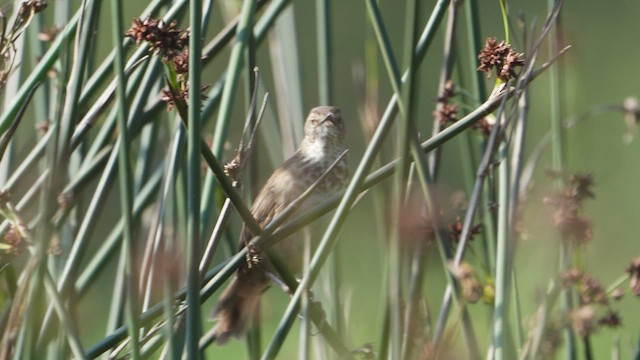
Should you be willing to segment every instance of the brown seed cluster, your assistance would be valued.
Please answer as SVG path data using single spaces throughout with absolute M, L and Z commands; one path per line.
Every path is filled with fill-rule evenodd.
M 473 267 L 465 262 L 463 262 L 456 266 L 452 263 L 449 264 L 449 268 L 454 277 L 457 279 L 460 284 L 461 292 L 463 298 L 470 303 L 475 303 L 481 298 L 484 293 L 484 288 L 481 283 L 477 279 Z
M 582 207 L 584 199 L 593 198 L 594 194 L 591 190 L 593 183 L 593 179 L 592 175 L 588 173 L 572 175 L 569 179 L 568 184 L 563 191 L 554 194 L 545 198 L 544 202 L 555 209 L 552 215 L 552 223 L 555 228 L 559 230 L 565 240 L 583 244 L 588 243 L 592 237 L 592 227 L 591 220 L 582 213 Z
M 579 296 L 581 306 L 572 312 L 570 318 L 574 329 L 579 336 L 586 337 L 592 333 L 600 326 L 604 326 L 613 328 L 621 325 L 622 321 L 618 313 L 611 308 L 611 303 L 620 299 L 622 295 L 622 291 L 618 289 L 610 294 L 607 293 L 603 285 L 591 275 L 583 272 L 577 269 L 573 269 L 560 276 L 565 286 L 576 289 Z M 605 309 L 604 315 L 598 315 L 598 309 Z
M 137 44 L 144 42 L 149 43 L 151 50 L 161 57 L 162 61 L 170 66 L 178 76 L 178 89 L 173 93 L 168 89 L 161 90 L 161 99 L 168 103 L 168 111 L 175 107 L 177 102 L 188 102 L 188 91 L 187 76 L 189 69 L 189 51 L 188 47 L 189 37 L 189 29 L 183 30 L 177 27 L 177 22 L 174 20 L 167 24 L 162 20 L 154 19 L 149 17 L 143 20 L 136 18 L 133 21 L 132 27 L 126 32 L 125 36 L 130 37 L 135 40 Z M 201 86 L 202 91 L 206 90 L 209 86 Z M 202 95 L 203 100 L 206 97 Z
M 125 34 L 126 37 L 130 37 L 135 40 L 138 45 L 143 41 L 149 43 L 152 50 L 161 56 L 167 61 L 170 62 L 172 58 L 180 54 L 187 47 L 189 39 L 189 30 L 182 30 L 177 27 L 177 21 L 174 20 L 167 24 L 162 20 L 154 19 L 148 16 L 146 19 L 134 18 L 132 26 Z
M 167 110 L 168 112 L 176 106 L 176 101 L 187 103 L 189 98 L 188 93 L 188 88 L 187 83 L 181 83 L 181 87 L 178 92 L 174 96 L 169 89 L 161 89 L 161 100 L 162 100 L 168 103 Z M 210 87 L 207 85 L 201 85 L 201 99 L 205 100 L 207 97 L 204 92 Z
M 580 337 L 584 338 L 588 336 L 595 331 L 597 324 L 595 321 L 596 313 L 593 307 L 589 305 L 585 305 L 573 311 L 571 315 L 572 326 L 574 330 Z
M 477 69 L 487 74 L 489 78 L 495 68 L 497 77 L 506 82 L 512 78 L 516 77 L 515 68 L 524 65 L 523 54 L 515 52 L 511 47 L 512 46 L 504 41 L 498 42 L 495 37 L 488 37 L 485 41 L 485 46 L 481 51 L 478 57 L 480 64 Z
M 29 231 L 22 220 L 17 214 L 11 203 L 10 195 L 8 191 L 0 190 L 0 219 L 6 219 L 10 221 L 10 226 L 4 233 L 0 235 L 0 255 L 7 255 L 10 257 L 16 256 L 22 252 L 26 246 L 25 235 Z
M 462 234 L 463 227 L 463 223 L 458 215 L 455 221 L 449 225 L 449 232 L 451 237 L 454 242 L 458 242 Z M 474 236 L 481 233 L 482 225 L 480 224 L 476 224 L 471 227 L 469 234 L 469 240 L 473 240 Z
M 610 310 L 607 313 L 598 320 L 598 324 L 604 326 L 610 327 L 613 328 L 622 325 L 622 321 L 620 316 L 616 311 Z
M 544 327 L 543 334 L 541 341 L 540 348 L 541 359 L 546 359 L 553 358 L 553 355 L 562 344 L 562 332 L 564 331 L 565 325 L 558 321 L 553 321 L 555 322 L 546 323 Z
M 568 287 L 575 287 L 577 290 L 582 304 L 598 304 L 605 305 L 609 304 L 609 299 L 604 288 L 599 281 L 592 276 L 577 269 L 573 269 L 561 275 L 562 280 L 564 281 L 564 285 Z
M 188 74 L 189 56 L 189 50 L 185 48 L 185 50 L 177 54 L 171 58 L 171 62 L 175 71 L 179 75 Z
M 437 99 L 437 104 L 436 109 L 433 113 L 435 120 L 439 122 L 441 126 L 445 126 L 449 124 L 457 121 L 457 117 L 458 109 L 457 105 L 450 103 L 451 98 L 457 95 L 455 89 L 454 83 L 450 80 L 448 80 L 445 85 L 443 92 Z
M 610 328 L 614 328 L 622 325 L 621 319 L 618 313 L 610 309 L 603 315 L 599 316 L 593 305 L 585 305 L 572 312 L 570 317 L 573 329 L 580 337 L 585 338 L 593 333 L 601 326 L 605 326 Z
M 472 128 L 478 130 L 485 138 L 489 137 L 493 128 L 493 123 L 489 122 L 490 121 L 486 118 L 488 117 L 484 117 L 478 121 L 474 124 L 473 124 Z
M 9 229 L 4 233 L 3 238 L 3 242 L 8 247 L 4 249 L 4 255 L 16 256 L 20 254 L 24 250 L 25 246 L 24 236 L 22 235 L 20 231 L 15 225 L 11 225 Z
M 459 108 L 457 104 L 451 102 L 451 99 L 458 95 L 453 81 L 449 80 L 446 83 L 442 93 L 436 100 L 437 103 L 436 108 L 432 113 L 438 123 L 443 127 L 455 123 L 458 119 Z M 485 117 L 480 120 L 471 126 L 472 129 L 476 129 L 483 134 L 483 136 L 488 137 L 493 126 Z

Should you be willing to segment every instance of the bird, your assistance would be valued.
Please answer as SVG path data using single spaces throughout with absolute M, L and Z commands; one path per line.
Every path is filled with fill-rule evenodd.
M 311 109 L 304 126 L 304 136 L 296 152 L 274 171 L 256 197 L 252 207 L 252 213 L 261 227 L 265 226 L 320 178 L 345 151 L 345 127 L 340 108 L 333 106 L 319 106 Z M 258 312 L 261 294 L 271 285 L 274 274 L 267 269 L 269 266 L 254 266 L 251 261 L 246 261 L 236 272 L 232 281 L 220 296 L 214 309 L 212 319 L 218 322 L 213 330 L 217 345 L 223 345 L 232 337 L 241 338 L 245 335 L 252 321 Z M 346 160 L 343 156 L 293 214 L 299 214 L 328 198 L 346 187 L 348 180 L 348 169 Z M 272 250 L 295 273 L 299 273 L 302 268 L 303 243 L 301 237 L 294 234 L 273 245 Z M 252 235 L 244 225 L 240 237 L 240 249 L 250 242 Z

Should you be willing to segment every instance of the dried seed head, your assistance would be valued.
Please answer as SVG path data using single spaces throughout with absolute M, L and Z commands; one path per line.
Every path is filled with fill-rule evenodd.
M 7 249 L 5 251 L 6 254 L 16 254 L 20 253 L 23 247 L 24 243 L 24 238 L 20 231 L 16 226 L 12 224 L 8 230 L 4 233 L 3 239 L 6 244 L 11 247 Z
M 188 103 L 189 96 L 188 95 L 188 86 L 185 82 L 181 90 L 175 95 L 168 89 L 161 89 L 161 100 L 162 100 L 168 103 L 167 111 L 169 111 L 176 106 L 175 102 L 178 101 Z M 206 101 L 207 97 L 205 93 L 209 88 L 209 85 L 201 85 L 201 100 Z
M 449 232 L 453 241 L 456 242 L 460 239 L 464 225 L 459 216 L 457 216 L 455 221 L 449 225 Z M 472 226 L 469 232 L 469 240 L 473 240 L 474 235 L 481 233 L 482 226 L 481 224 L 477 224 Z
M 455 87 L 455 83 L 451 80 L 447 80 L 444 87 L 443 92 L 439 97 L 438 96 L 437 102 L 444 103 L 448 103 L 450 99 L 456 96 L 457 94 Z
M 183 75 L 188 73 L 189 57 L 189 53 L 188 49 L 186 49 L 172 57 L 171 62 L 175 71 L 179 75 Z
M 493 128 L 494 122 L 490 122 L 487 118 L 488 117 L 484 117 L 477 122 L 471 127 L 481 132 L 484 137 L 487 138 L 489 137 Z
M 580 336 L 584 338 L 591 334 L 595 329 L 596 324 L 594 320 L 595 320 L 595 312 L 592 306 L 587 305 L 573 311 L 571 315 L 572 325 L 575 332 Z
M 606 291 L 602 284 L 597 279 L 592 276 L 577 269 L 573 269 L 559 276 L 564 280 L 564 286 L 569 287 L 575 287 L 577 290 L 580 297 L 581 303 L 586 305 L 591 304 L 595 304 L 608 305 L 609 301 Z
M 474 270 L 471 265 L 465 262 L 460 263 L 459 265 L 455 265 L 453 262 L 449 262 L 448 266 L 450 271 L 460 284 L 463 298 L 470 303 L 475 303 L 481 298 L 484 293 L 484 289 L 481 283 L 476 278 Z
M 582 214 L 582 203 L 585 199 L 594 197 L 595 196 L 591 190 L 593 183 L 593 178 L 591 174 L 585 173 L 572 175 L 569 179 L 568 183 L 564 190 L 544 198 L 545 203 L 555 208 L 551 218 L 553 226 L 559 230 L 565 240 L 574 241 L 579 244 L 584 244 L 590 241 L 592 237 L 592 224 L 590 219 Z
M 441 105 L 437 110 L 433 112 L 433 114 L 438 122 L 443 126 L 447 125 L 450 123 L 455 123 L 457 120 L 458 107 L 454 104 L 447 104 L 449 103 Z
M 485 41 L 485 46 L 481 51 L 478 57 L 480 64 L 477 69 L 480 71 L 487 73 L 487 77 L 491 76 L 493 70 L 495 69 L 497 77 L 501 79 L 505 82 L 516 76 L 515 72 L 515 68 L 524 65 L 523 54 L 515 52 L 504 40 L 498 43 L 496 38 L 492 37 L 488 37 Z
M 598 324 L 612 328 L 618 327 L 618 326 L 622 325 L 622 320 L 618 312 L 611 310 L 609 310 L 606 314 L 599 319 Z
M 183 30 L 177 27 L 177 21 L 173 20 L 168 24 L 163 21 L 149 17 L 143 20 L 139 18 L 134 18 L 131 28 L 125 33 L 125 37 L 131 37 L 138 44 L 144 41 L 149 43 L 151 50 L 163 57 L 165 61 L 169 61 L 175 56 L 181 53 L 188 46 L 189 30 Z

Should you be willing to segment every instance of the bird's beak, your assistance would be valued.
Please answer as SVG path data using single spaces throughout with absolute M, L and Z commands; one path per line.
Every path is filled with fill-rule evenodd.
M 322 124 L 327 121 L 329 121 L 333 124 L 335 125 L 334 118 L 333 120 L 333 115 L 331 114 L 328 115 L 319 123 Z

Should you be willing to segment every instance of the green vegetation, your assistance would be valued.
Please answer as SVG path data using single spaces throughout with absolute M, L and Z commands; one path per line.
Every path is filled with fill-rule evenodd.
M 639 196 L 635 132 L 640 111 L 627 57 L 620 55 L 629 35 L 594 4 L 565 4 L 560 0 L 535 5 L 513 1 L 326 1 L 253 0 L 49 1 L 28 0 L 2 7 L 0 47 L 0 300 L 0 359 L 123 358 L 207 358 L 550 359 L 639 358 L 640 252 L 635 245 Z M 251 213 L 251 201 L 270 172 L 296 150 L 307 110 L 326 103 L 340 107 L 346 123 L 351 177 L 346 189 L 300 215 L 295 202 L 262 229 Z M 260 314 L 246 338 L 216 347 L 209 315 L 224 286 L 242 264 L 269 259 L 282 283 L 263 294 Z M 299 230 L 314 239 L 299 246 L 307 262 L 303 274 L 293 274 L 269 245 Z M 620 15 L 638 13 L 628 0 L 606 9 Z M 238 238 L 243 225 L 253 234 L 251 245 L 238 251 Z M 588 37 L 598 26 L 611 27 L 609 38 Z M 575 6 L 584 6 L 591 24 L 584 25 Z M 611 48 L 597 49 L 600 40 Z

